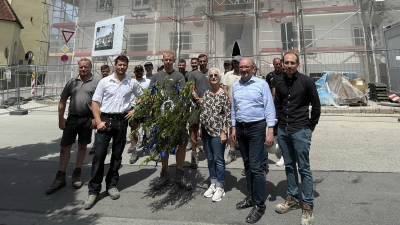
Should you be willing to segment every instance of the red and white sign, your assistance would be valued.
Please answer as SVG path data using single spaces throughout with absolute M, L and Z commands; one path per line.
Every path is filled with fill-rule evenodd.
M 71 39 L 74 34 L 75 33 L 71 31 L 67 31 L 63 30 L 62 33 L 64 39 L 66 43 L 68 43 L 70 39 Z
M 62 55 L 60 59 L 61 59 L 62 62 L 64 62 L 68 61 L 68 56 L 66 55 Z

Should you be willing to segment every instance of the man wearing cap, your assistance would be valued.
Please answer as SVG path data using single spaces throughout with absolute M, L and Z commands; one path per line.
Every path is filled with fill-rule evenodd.
M 186 70 L 186 61 L 184 59 L 180 59 L 178 62 L 178 68 L 179 72 L 183 74 L 185 78 L 186 83 L 188 81 L 188 77 L 190 73 L 187 71 Z
M 144 65 L 144 67 L 146 71 L 146 79 L 149 79 L 150 80 L 153 75 L 152 73 L 153 71 L 153 64 L 150 62 L 146 62 Z
M 232 70 L 232 62 L 229 60 L 225 60 L 224 63 L 224 75 L 228 72 Z
M 194 81 L 195 83 L 192 94 L 193 100 L 200 106 L 201 99 L 206 91 L 209 90 L 210 86 L 208 76 L 208 67 L 207 69 L 208 60 L 207 55 L 203 54 L 198 55 L 199 68 L 198 70 L 192 71 L 189 75 L 188 81 Z M 197 115 L 196 120 L 190 125 L 189 132 L 191 137 L 191 145 L 192 149 L 191 160 L 191 169 L 198 169 L 198 156 L 195 143 L 194 144 L 192 140 L 197 141 L 200 121 L 200 115 Z
M 143 67 L 141 65 L 137 65 L 134 69 L 135 78 L 138 82 L 142 90 L 146 88 L 149 88 L 150 82 L 152 80 L 145 78 L 147 77 L 143 77 L 144 71 Z M 131 139 L 131 145 L 129 149 L 128 148 L 128 153 L 132 153 L 129 162 L 131 163 L 129 164 L 134 164 L 138 159 L 139 157 L 137 153 L 138 148 L 137 144 L 138 140 L 138 135 L 136 134 L 132 134 Z M 129 125 L 131 128 L 131 132 L 136 129 L 140 126 L 140 123 L 144 122 L 145 118 L 139 118 L 141 119 L 136 119 L 131 121 Z M 132 105 L 135 105 L 136 101 L 136 97 L 132 95 Z
M 239 73 L 239 64 L 242 58 L 242 57 L 238 55 L 239 56 L 235 56 L 231 63 L 233 66 L 233 70 L 230 71 L 225 74 L 222 78 L 223 88 L 228 94 L 228 96 L 231 102 L 232 102 L 232 87 L 235 82 L 241 78 L 240 74 Z M 225 160 L 225 163 L 228 164 L 236 160 L 235 147 L 235 143 L 230 137 L 229 139 L 229 146 L 230 148 L 228 152 L 227 157 Z

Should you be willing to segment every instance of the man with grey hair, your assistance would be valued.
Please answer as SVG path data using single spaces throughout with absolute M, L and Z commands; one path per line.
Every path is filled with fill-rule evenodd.
M 91 141 L 91 134 L 96 125 L 94 121 L 90 105 L 91 105 L 91 99 L 100 80 L 99 78 L 93 76 L 91 72 L 92 68 L 92 64 L 90 60 L 83 57 L 79 62 L 79 75 L 70 79 L 66 84 L 61 94 L 58 107 L 59 127 L 63 132 L 60 145 L 61 145 L 59 164 L 59 168 L 55 179 L 50 187 L 46 192 L 47 196 L 55 192 L 66 185 L 66 169 L 70 158 L 71 148 L 76 139 L 77 134 L 78 136 L 78 148 L 75 168 L 72 175 L 72 185 L 76 190 L 82 187 L 83 183 L 81 179 L 81 168 L 86 154 L 87 146 Z M 70 98 L 70 102 L 68 110 L 68 116 L 65 120 L 64 115 L 68 98 Z

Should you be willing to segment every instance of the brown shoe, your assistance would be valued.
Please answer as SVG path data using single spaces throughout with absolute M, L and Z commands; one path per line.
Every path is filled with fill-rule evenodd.
M 303 204 L 302 213 L 301 221 L 301 225 L 313 225 L 314 223 L 314 216 L 313 209 L 310 205 L 306 204 Z
M 81 168 L 75 168 L 73 172 L 72 179 L 72 184 L 73 188 L 78 189 L 82 187 L 83 185 L 83 183 L 81 179 Z
M 280 204 L 277 204 L 275 207 L 275 211 L 278 213 L 282 214 L 292 210 L 297 209 L 299 208 L 299 204 L 295 201 L 293 199 L 291 195 L 288 195 L 284 203 Z

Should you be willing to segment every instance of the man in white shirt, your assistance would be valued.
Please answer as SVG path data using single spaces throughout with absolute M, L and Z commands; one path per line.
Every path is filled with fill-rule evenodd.
M 223 88 L 228 94 L 228 96 L 231 102 L 232 102 L 232 88 L 233 84 L 241 78 L 241 76 L 239 73 L 239 64 L 242 58 L 241 56 L 235 56 L 233 60 L 232 59 L 233 70 L 230 71 L 225 74 L 222 78 Z M 229 151 L 225 160 L 225 163 L 228 164 L 236 160 L 235 147 L 235 143 L 230 137 L 229 142 L 229 147 L 230 147 Z
M 139 85 L 138 81 L 126 75 L 129 61 L 127 57 L 120 55 L 115 60 L 115 72 L 111 75 L 102 79 L 98 85 L 92 99 L 92 112 L 97 126 L 98 134 L 98 138 L 96 141 L 96 148 L 92 163 L 91 178 L 89 182 L 89 195 L 85 201 L 84 206 L 86 210 L 93 207 L 97 199 L 102 187 L 103 176 L 104 172 L 104 162 L 107 155 L 107 151 L 110 140 L 113 139 L 113 143 L 109 169 L 105 179 L 106 189 L 111 199 L 115 200 L 120 197 L 119 191 L 116 187 L 119 180 L 119 170 L 121 166 L 122 158 L 122 154 L 125 146 L 128 123 L 128 119 L 133 115 L 134 111 L 132 105 L 132 94 L 136 97 L 141 96 L 143 92 Z
M 143 91 L 143 89 L 149 88 L 150 82 L 151 80 L 144 77 L 143 78 L 144 71 L 142 66 L 141 65 L 137 65 L 134 69 L 135 78 L 139 83 L 139 84 Z M 128 148 L 128 153 L 132 153 L 129 162 L 131 163 L 129 164 L 134 164 L 138 159 L 139 157 L 137 153 L 138 147 L 137 145 L 138 141 L 138 135 L 136 134 L 132 134 L 131 139 L 131 145 L 129 149 Z M 132 120 L 129 125 L 131 128 L 131 132 L 139 127 L 142 122 L 146 119 L 144 116 L 143 118 Z M 134 99 L 133 104 L 137 101 L 135 100 Z

